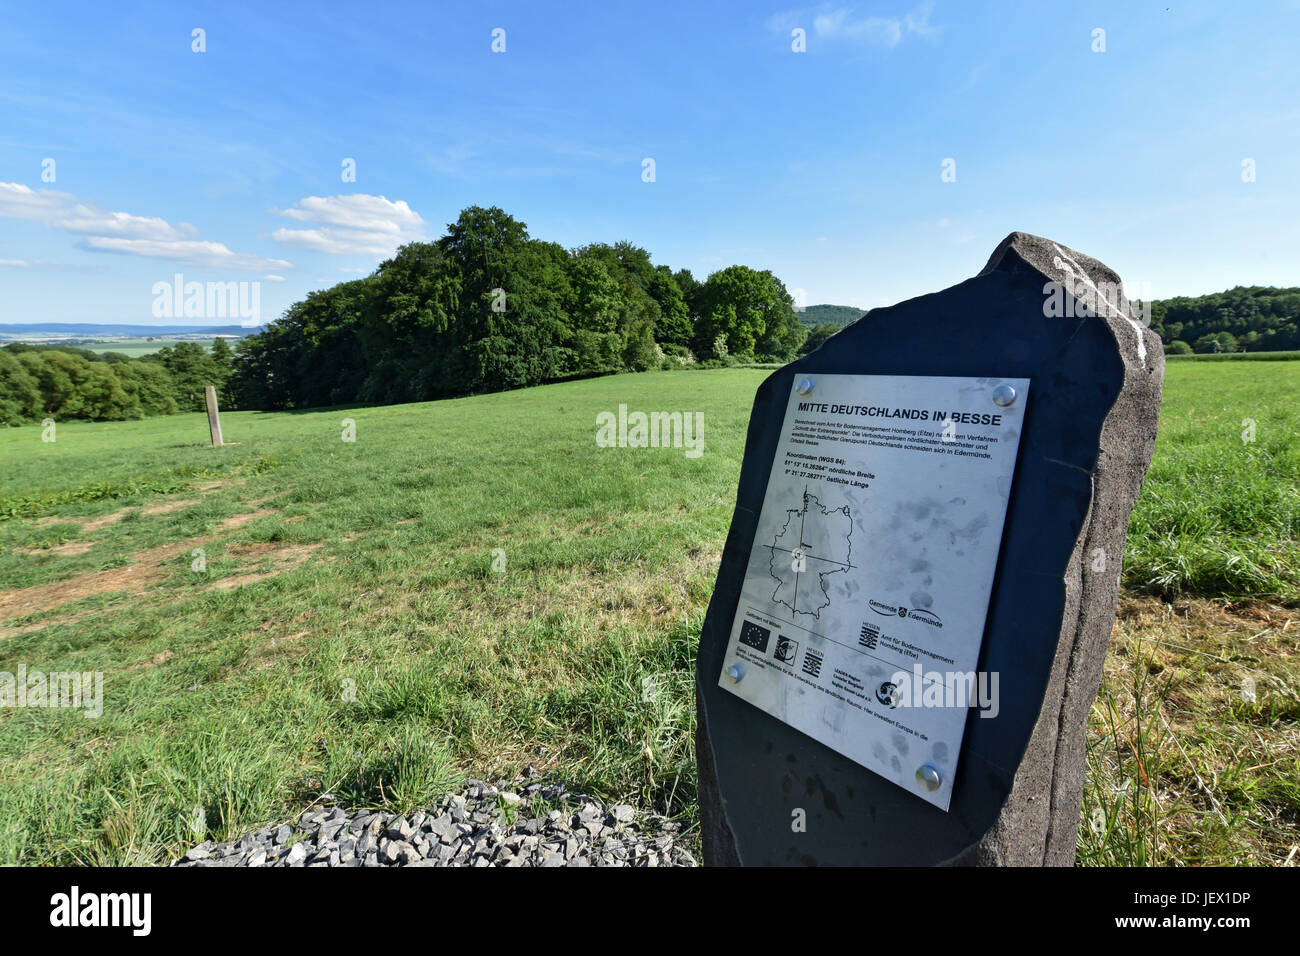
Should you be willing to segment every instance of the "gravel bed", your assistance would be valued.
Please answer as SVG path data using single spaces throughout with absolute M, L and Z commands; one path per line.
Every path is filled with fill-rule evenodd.
M 296 825 L 273 826 L 225 843 L 205 842 L 189 850 L 174 866 L 308 866 L 507 866 L 696 866 L 695 858 L 683 848 L 679 825 L 625 805 L 606 806 L 593 797 L 569 791 L 561 785 L 533 782 L 488 784 L 470 779 L 462 792 L 445 796 L 433 809 L 403 815 L 326 806 L 305 812 Z

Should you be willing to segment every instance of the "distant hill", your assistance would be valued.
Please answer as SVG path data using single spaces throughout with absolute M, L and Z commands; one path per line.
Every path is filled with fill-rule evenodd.
M 228 335 L 244 336 L 258 332 L 260 328 L 248 328 L 237 325 L 205 327 L 174 325 L 99 324 L 93 323 L 32 323 L 28 324 L 0 324 L 0 338 L 13 338 L 31 335 L 62 335 L 84 337 L 150 336 L 157 337 Z
M 0 324 L 0 336 L 11 336 L 33 334 L 95 335 L 108 337 L 115 336 L 146 336 L 209 335 L 217 334 L 243 336 L 260 331 L 260 327 L 246 327 L 235 325 L 203 327 L 190 325 L 150 325 L 128 324 L 72 323 L 28 323 L 24 324 Z
M 834 325 L 838 327 L 843 327 L 855 321 L 868 311 L 857 307 L 825 304 L 820 304 L 806 307 L 802 312 L 796 313 L 801 323 L 808 328 L 812 328 L 822 324 Z

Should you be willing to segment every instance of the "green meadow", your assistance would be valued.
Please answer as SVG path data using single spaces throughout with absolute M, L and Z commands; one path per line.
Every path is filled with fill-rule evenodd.
M 42 337 L 38 335 L 24 336 L 21 341 L 37 347 L 55 347 L 64 345 L 99 353 L 111 352 L 137 358 L 154 353 L 165 347 L 173 347 L 182 340 L 158 338 L 151 341 L 142 336 L 131 336 L 119 338 L 102 338 L 85 341 L 76 338 L 69 342 L 66 336 L 56 336 Z M 211 340 L 203 340 L 201 344 L 206 347 L 211 344 Z
M 0 430 L 0 670 L 104 672 L 103 716 L 42 708 L 0 709 L 0 864 L 161 864 L 206 838 L 221 839 L 294 816 L 329 791 L 349 805 L 406 809 L 426 805 L 466 776 L 515 778 L 529 765 L 576 788 L 654 808 L 692 826 L 695 812 L 693 670 L 695 647 L 731 515 L 750 404 L 767 370 L 736 369 L 629 374 L 432 403 L 303 412 L 222 414 L 226 447 L 209 448 L 205 415 L 186 414 L 135 422 L 59 424 L 50 443 L 38 425 Z M 1170 363 L 1157 454 L 1131 526 L 1119 620 L 1092 724 L 1080 862 L 1090 864 L 1282 862 L 1300 841 L 1300 549 L 1300 363 Z M 596 447 L 596 416 L 623 403 L 633 410 L 703 412 L 704 452 Z
M 97 352 L 112 352 L 136 358 L 155 353 L 165 347 L 173 347 L 179 344 L 180 340 L 166 339 L 158 339 L 150 341 L 140 337 L 129 337 L 121 339 L 107 339 L 99 341 L 92 345 L 79 346 Z M 205 347 L 211 344 L 208 340 L 202 343 Z

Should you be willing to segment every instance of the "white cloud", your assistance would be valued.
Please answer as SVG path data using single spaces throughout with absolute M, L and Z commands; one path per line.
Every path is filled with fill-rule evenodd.
M 425 222 L 405 201 L 390 201 L 386 197 L 363 194 L 352 194 L 329 197 L 310 196 L 301 200 L 292 208 L 281 211 L 283 215 L 296 221 L 315 224 L 315 228 L 301 229 L 278 228 L 271 236 L 278 241 L 313 251 L 343 255 L 389 256 L 402 244 L 424 238 Z
M 30 264 L 23 260 L 0 259 L 0 267 L 28 268 Z
M 263 277 L 263 281 L 278 282 L 282 282 L 286 281 L 285 277 L 273 274 L 268 274 Z
M 105 252 L 181 261 L 208 267 L 257 270 L 269 268 L 291 268 L 292 264 L 287 261 L 237 253 L 231 250 L 222 243 L 212 241 L 135 239 L 117 237 L 89 236 L 81 241 L 81 247 L 90 251 Z
M 868 44 L 896 47 L 907 35 L 932 36 L 939 32 L 940 28 L 930 25 L 929 18 L 934 6 L 933 0 L 927 0 L 909 13 L 897 16 L 858 15 L 852 7 L 842 6 L 838 7 L 824 6 L 817 11 L 794 11 L 775 15 L 769 19 L 769 28 L 781 33 L 788 33 L 791 28 L 806 23 L 811 17 L 812 31 L 816 37 L 829 40 L 840 39 Z
M 70 194 L 50 190 L 37 192 L 28 187 L 18 183 L 0 182 L 0 217 L 22 219 L 36 221 L 46 221 L 54 215 L 72 206 L 77 200 Z
M 198 230 L 190 223 L 180 223 L 174 226 L 157 217 L 141 217 L 122 212 L 109 212 L 78 204 L 73 210 L 53 223 L 59 228 L 84 235 L 105 236 L 166 241 L 188 239 L 197 236 Z
M 0 218 L 22 219 L 83 236 L 79 247 L 92 251 L 108 252 L 239 269 L 293 268 L 287 261 L 234 252 L 220 242 L 197 240 L 198 229 L 188 222 L 172 224 L 159 217 L 147 217 L 107 210 L 79 200 L 71 194 L 54 190 L 35 190 L 18 183 L 0 182 Z

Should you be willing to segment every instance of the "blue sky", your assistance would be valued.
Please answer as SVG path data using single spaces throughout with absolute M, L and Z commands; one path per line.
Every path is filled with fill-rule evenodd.
M 1130 289 L 1157 297 L 1212 292 L 1240 284 L 1300 285 L 1300 4 L 1060 3 L 879 2 L 808 5 L 744 3 L 318 3 L 10 4 L 0 25 L 0 322 L 155 322 L 153 285 L 182 272 L 187 281 L 260 281 L 261 316 L 269 321 L 306 292 L 370 272 L 402 240 L 437 237 L 467 204 L 498 205 L 527 223 L 532 235 L 568 246 L 627 239 L 700 278 L 733 262 L 772 270 L 807 301 L 873 307 L 939 289 L 976 273 L 1000 238 L 1015 228 L 1045 235 L 1102 259 L 1121 273 Z M 356 182 L 341 181 L 343 159 L 356 160 Z M 792 51 L 792 29 L 806 31 L 806 53 Z M 491 51 L 493 29 L 505 29 L 505 53 Z M 205 30 L 206 53 L 192 52 L 194 28 Z M 655 160 L 655 182 L 642 181 L 643 159 Z M 955 182 L 942 181 L 944 160 L 955 160 Z M 1243 160 L 1254 160 L 1255 181 L 1243 182 Z M 1094 52 L 1094 30 L 1105 30 L 1105 52 Z M 42 181 L 45 159 L 54 159 L 54 182 Z

